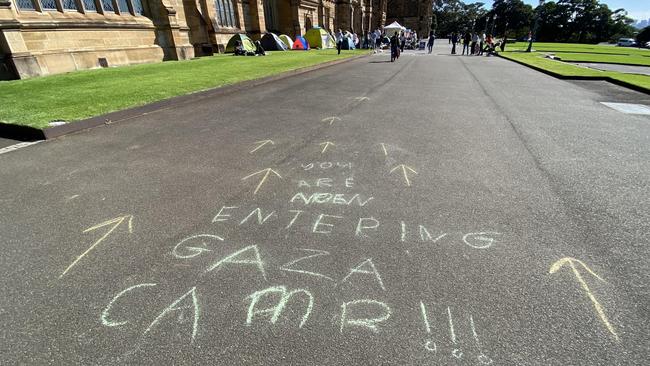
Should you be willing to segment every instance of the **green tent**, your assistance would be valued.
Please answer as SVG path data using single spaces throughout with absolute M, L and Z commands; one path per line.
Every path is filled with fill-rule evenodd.
M 228 53 L 234 53 L 236 41 L 240 41 L 243 47 L 246 52 L 255 52 L 256 48 L 253 42 L 247 35 L 243 34 L 234 34 L 230 39 L 227 44 L 225 52 Z
M 293 40 L 287 35 L 283 34 L 279 36 L 280 40 L 286 45 L 289 50 L 292 49 L 293 44 Z
M 332 36 L 328 32 L 323 29 L 319 27 L 315 27 L 306 32 L 304 37 L 308 42 L 311 48 L 318 48 L 322 49 L 329 48 L 335 48 L 336 44 Z

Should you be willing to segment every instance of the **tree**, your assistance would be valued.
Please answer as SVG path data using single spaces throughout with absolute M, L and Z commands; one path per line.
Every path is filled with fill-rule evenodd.
M 643 45 L 647 42 L 650 42 L 650 26 L 646 27 L 640 31 L 636 37 L 637 43 L 641 44 L 639 45 Z
M 435 33 L 436 33 L 438 26 L 437 17 L 435 13 L 433 15 L 432 13 L 432 17 L 431 30 Z
M 612 12 L 606 4 L 599 3 L 598 0 L 558 0 L 558 4 L 565 12 L 568 16 L 566 30 L 562 36 L 558 40 L 569 42 L 588 43 L 595 43 L 612 40 L 624 36 L 630 36 L 633 32 L 631 19 L 627 18 L 627 13 L 623 8 Z
M 612 22 L 611 22 L 608 36 L 608 40 L 613 42 L 621 38 L 628 38 L 633 36 L 635 32 L 634 24 L 634 20 L 628 17 L 628 13 L 623 9 L 618 9 L 613 12 L 611 18 Z
M 532 6 L 524 4 L 522 0 L 495 0 L 490 14 L 493 18 L 495 23 L 495 34 L 499 35 L 508 34 L 509 36 L 520 37 L 528 34 L 530 30 L 533 17 L 533 10 Z
M 552 2 L 547 2 L 537 8 L 539 20 L 538 25 L 538 30 L 536 36 L 537 40 L 546 42 L 557 41 L 562 41 L 567 38 L 568 30 L 566 26 L 569 22 L 570 16 L 565 6 L 551 1 Z
M 460 0 L 433 0 L 433 15 L 437 22 L 437 33 L 441 36 L 447 36 L 453 32 L 476 31 L 483 31 L 485 27 L 485 21 L 487 12 L 484 7 L 485 3 L 478 2 L 467 4 Z

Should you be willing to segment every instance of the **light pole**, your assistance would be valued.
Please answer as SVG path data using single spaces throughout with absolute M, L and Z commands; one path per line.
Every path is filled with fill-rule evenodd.
M 539 1 L 539 5 L 535 10 L 535 14 L 534 25 L 532 30 L 530 34 L 530 37 L 528 47 L 526 51 L 528 53 L 532 52 L 533 39 L 536 35 L 538 28 L 540 7 L 544 5 L 545 0 L 541 0 Z

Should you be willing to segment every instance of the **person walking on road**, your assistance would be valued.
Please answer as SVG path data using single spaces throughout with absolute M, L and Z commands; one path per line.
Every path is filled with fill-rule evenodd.
M 462 55 L 465 55 L 466 51 L 467 51 L 468 56 L 470 53 L 470 48 L 471 36 L 469 32 L 468 31 L 464 33 L 463 40 L 463 46 Z
M 458 37 L 457 33 L 453 32 L 451 35 L 450 40 L 451 45 L 452 43 L 452 47 L 451 54 L 456 54 L 456 45 L 458 42 Z
M 390 37 L 391 58 L 391 62 L 393 62 L 399 58 L 399 54 L 400 50 L 399 45 L 400 47 L 400 41 L 397 30 L 391 38 Z
M 432 53 L 432 51 L 435 39 L 434 30 L 430 31 L 427 46 L 429 55 L 430 54 Z
M 341 29 L 339 29 L 336 35 L 336 39 L 337 51 L 340 56 L 342 46 L 343 38 L 343 34 Z
M 399 40 L 400 42 L 399 48 L 401 53 L 402 51 L 403 53 L 406 42 L 406 37 L 404 32 L 402 31 L 400 34 Z
M 376 38 L 376 49 L 378 52 L 382 52 L 381 48 L 382 44 L 383 37 L 382 33 L 378 28 L 375 32 Z
M 477 55 L 478 53 L 477 46 L 479 41 L 479 37 L 477 33 L 473 33 L 472 35 L 471 48 L 471 55 Z

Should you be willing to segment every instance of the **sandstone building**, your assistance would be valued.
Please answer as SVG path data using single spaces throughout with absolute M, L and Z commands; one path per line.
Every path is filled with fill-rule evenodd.
M 340 28 L 361 34 L 396 20 L 422 35 L 427 33 L 431 24 L 432 0 L 0 0 L 0 79 L 23 78 L 93 68 L 173 60 L 180 60 L 222 52 L 229 38 L 236 33 L 246 33 L 255 39 L 268 31 L 287 34 L 294 37 L 317 25 L 331 31 Z

